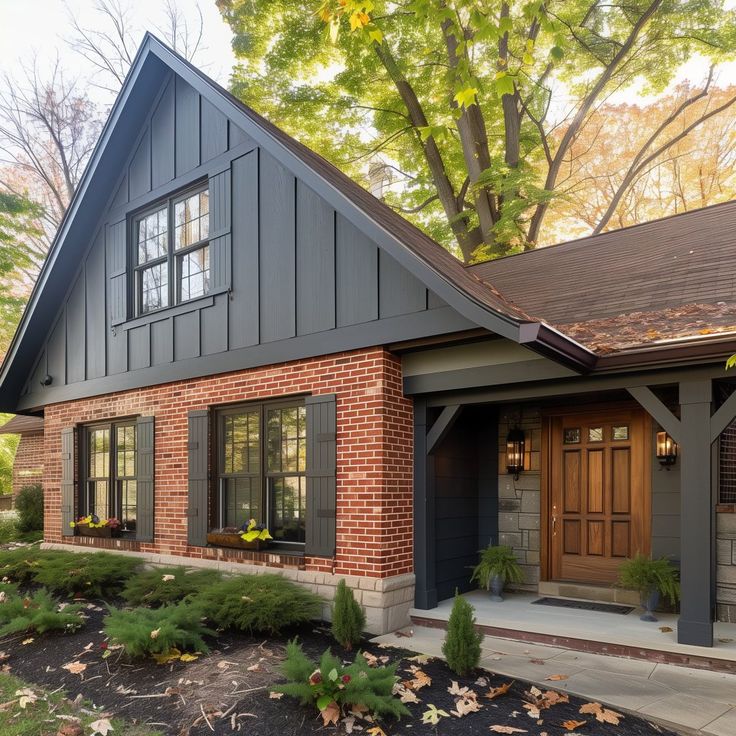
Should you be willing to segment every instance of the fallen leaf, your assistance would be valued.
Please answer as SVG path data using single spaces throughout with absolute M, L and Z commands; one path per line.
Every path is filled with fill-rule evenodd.
M 269 698 L 279 700 L 283 697 L 284 693 L 280 692 L 269 691 Z
M 370 667 L 377 667 L 381 664 L 385 664 L 389 661 L 389 657 L 384 655 L 380 657 L 366 651 L 360 652 Z
M 459 698 L 456 702 L 456 709 L 451 711 L 452 714 L 459 718 L 471 713 L 480 711 L 482 708 L 481 704 L 474 698 Z
M 61 667 L 73 674 L 80 674 L 86 670 L 87 664 L 76 661 L 65 664 Z
M 545 680 L 550 681 L 562 681 L 566 680 L 570 677 L 569 676 L 564 674 L 553 674 L 545 678 Z
M 154 654 L 152 655 L 154 660 L 159 664 L 166 664 L 172 661 L 178 660 L 181 656 L 181 652 L 176 648 L 172 648 L 164 653 Z
M 409 629 L 408 632 L 402 631 L 400 630 L 395 632 L 395 636 L 400 637 L 406 638 L 410 638 L 413 637 L 413 633 L 414 633 L 412 629 Z
M 500 696 L 507 694 L 513 684 L 513 680 L 512 682 L 505 683 L 497 687 L 489 689 L 489 690 L 484 697 L 492 700 Z
M 420 669 L 413 667 L 411 670 L 414 676 L 411 680 L 406 680 L 403 684 L 408 688 L 414 690 L 419 690 L 424 687 L 432 684 L 432 681 L 430 677 Z
M 673 630 L 671 627 L 667 626 L 662 626 L 658 628 L 661 632 L 666 633 L 672 632 Z
M 366 733 L 372 736 L 386 736 L 386 734 L 380 726 L 376 725 L 368 729 Z
M 407 661 L 415 662 L 418 664 L 426 664 L 434 658 L 430 655 L 424 654 L 418 654 L 411 657 L 407 658 Z M 388 658 L 385 659 L 388 660 Z
M 474 684 L 480 687 L 487 687 L 489 686 L 489 682 L 487 678 L 483 676 L 480 676 L 474 683 Z
M 247 671 L 252 672 L 254 672 L 261 671 L 262 667 L 261 669 L 260 663 L 256 663 L 252 665 L 248 667 L 247 666 Z
M 175 579 L 175 575 L 168 574 L 163 574 L 162 579 L 164 582 L 168 582 Z
M 464 697 L 470 692 L 473 692 L 467 687 L 460 687 L 457 681 L 451 681 L 451 686 L 447 688 L 448 694 Z M 475 693 L 472 694 L 475 696 Z
M 732 643 L 734 640 L 731 638 L 718 638 L 718 642 L 721 643 Z
M 102 718 L 90 724 L 89 725 L 92 730 L 92 736 L 96 736 L 96 734 L 100 734 L 100 736 L 106 736 L 109 732 L 114 730 L 111 723 L 109 719 L 105 718 Z
M 533 664 L 541 665 L 545 665 L 546 664 L 545 660 L 536 658 L 533 658 L 529 661 Z
M 327 726 L 332 724 L 336 725 L 338 723 L 340 716 L 340 709 L 337 703 L 333 700 L 320 710 L 323 720 L 323 725 Z
M 26 645 L 31 644 L 34 640 L 34 638 L 32 637 L 26 639 L 21 642 L 22 645 Z
M 160 632 L 160 628 L 159 628 L 152 630 L 150 633 L 150 637 L 153 641 L 154 640 L 158 638 Z
M 37 701 L 38 697 L 32 689 L 28 688 L 23 688 L 15 692 L 15 695 L 19 697 L 19 705 L 21 709 L 25 709 L 27 705 L 35 703 Z
M 350 715 L 342 719 L 341 723 L 345 729 L 346 734 L 351 734 L 355 731 L 362 731 L 363 727 L 356 724 L 356 716 Z
M 419 703 L 420 701 L 415 692 L 407 688 L 402 683 L 396 682 L 392 689 L 392 695 L 398 695 L 401 703 Z
M 568 731 L 573 731 L 585 725 L 588 721 L 583 721 L 567 720 L 562 723 L 562 726 Z
M 511 726 L 499 725 L 493 725 L 489 727 L 490 731 L 498 733 L 506 734 L 527 733 L 525 729 L 516 728 Z
M 623 715 L 615 711 L 605 708 L 599 703 L 586 703 L 580 708 L 579 712 L 582 714 L 587 714 L 594 715 L 599 722 L 605 723 L 609 723 L 613 725 L 619 725 L 620 719 L 623 718 Z
M 432 704 L 428 704 L 428 708 L 422 715 L 422 723 L 426 724 L 437 725 L 442 717 L 449 717 L 449 715 L 446 711 L 439 709 Z
M 84 736 L 84 731 L 80 723 L 76 722 L 70 722 L 62 725 L 57 732 L 56 736 Z
M 183 662 L 190 662 L 194 661 L 198 659 L 198 656 L 189 653 L 185 653 L 181 655 L 180 660 Z

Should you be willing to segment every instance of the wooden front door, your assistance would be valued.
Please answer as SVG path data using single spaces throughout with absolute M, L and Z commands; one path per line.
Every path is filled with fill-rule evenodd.
M 643 412 L 634 408 L 626 410 L 591 412 L 551 417 L 550 424 L 549 506 L 551 517 L 549 523 L 551 562 L 549 567 L 552 579 L 593 583 L 615 583 L 620 562 L 640 552 L 648 555 L 650 546 L 649 421 Z

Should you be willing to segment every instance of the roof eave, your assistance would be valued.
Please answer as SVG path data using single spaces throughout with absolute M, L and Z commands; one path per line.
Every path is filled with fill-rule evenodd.
M 519 343 L 530 349 L 580 373 L 587 373 L 596 368 L 598 356 L 587 348 L 554 328 L 542 322 L 528 322 L 520 325 L 519 332 Z

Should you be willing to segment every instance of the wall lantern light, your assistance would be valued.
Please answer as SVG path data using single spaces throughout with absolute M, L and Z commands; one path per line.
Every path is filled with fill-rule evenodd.
M 656 457 L 660 464 L 667 469 L 676 462 L 678 451 L 678 445 L 666 431 L 658 431 L 656 437 Z
M 525 436 L 523 430 L 515 428 L 510 430 L 507 436 L 506 441 L 507 472 L 514 475 L 515 480 L 518 480 L 520 472 L 524 469 Z

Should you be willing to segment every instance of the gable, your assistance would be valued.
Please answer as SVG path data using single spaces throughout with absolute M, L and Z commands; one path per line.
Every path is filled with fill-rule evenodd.
M 110 199 L 85 250 L 23 386 L 17 409 L 35 409 L 51 402 L 214 373 L 467 328 L 473 326 L 353 224 L 180 77 L 170 72 L 155 92 L 150 109 L 130 145 L 130 152 L 110 188 Z M 136 317 L 131 289 L 132 215 L 195 182 L 203 182 L 209 187 L 211 290 L 205 297 Z

